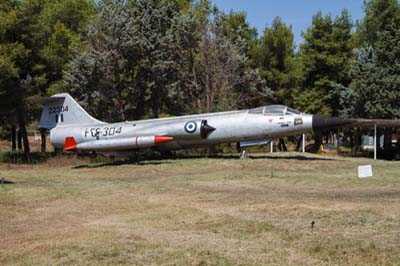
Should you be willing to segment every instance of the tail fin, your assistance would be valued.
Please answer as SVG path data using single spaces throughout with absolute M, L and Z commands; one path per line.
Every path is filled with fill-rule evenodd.
M 94 125 L 105 124 L 105 123 L 94 118 L 87 113 L 68 93 L 60 93 L 62 94 L 57 94 L 50 97 L 42 97 L 35 100 L 36 102 L 44 105 L 39 125 L 40 128 L 45 128 L 49 129 L 53 128 L 57 126 L 74 125 Z

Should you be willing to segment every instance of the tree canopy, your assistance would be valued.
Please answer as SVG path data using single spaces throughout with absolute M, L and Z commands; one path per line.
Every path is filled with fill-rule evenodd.
M 332 83 L 338 83 L 347 86 L 350 81 L 350 70 L 352 58 L 352 50 L 353 48 L 351 30 L 353 25 L 349 13 L 344 9 L 339 17 L 333 18 L 329 14 L 324 16 L 319 12 L 313 18 L 312 26 L 303 35 L 305 41 L 300 45 L 299 57 L 301 61 L 302 73 L 302 85 L 294 97 L 294 103 L 296 107 L 307 112 L 314 113 L 319 113 L 327 115 L 338 115 L 338 99 L 331 96 Z

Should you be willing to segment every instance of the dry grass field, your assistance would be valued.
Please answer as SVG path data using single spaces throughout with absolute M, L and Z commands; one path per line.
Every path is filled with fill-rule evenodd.
M 209 159 L 204 158 L 157 161 L 145 161 L 138 164 L 116 164 L 102 165 L 74 159 L 53 159 L 42 165 L 26 166 L 0 165 L 0 176 L 15 183 L 0 186 L 0 265 L 230 265 L 400 265 L 400 162 L 373 161 L 366 159 L 327 157 L 291 153 L 267 155 L 244 161 L 230 157 Z M 357 165 L 372 163 L 374 168 L 374 177 L 362 180 L 357 178 Z M 314 231 L 310 226 L 311 221 L 315 221 Z

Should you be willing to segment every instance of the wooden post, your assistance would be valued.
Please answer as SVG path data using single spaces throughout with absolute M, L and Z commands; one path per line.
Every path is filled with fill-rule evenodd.
M 305 153 L 305 133 L 303 133 L 302 136 L 302 152 Z

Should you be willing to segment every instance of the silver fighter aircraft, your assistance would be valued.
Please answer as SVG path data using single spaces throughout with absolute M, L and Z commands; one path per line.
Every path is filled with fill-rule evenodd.
M 90 116 L 67 92 L 49 97 L 41 97 L 36 101 L 44 105 L 39 127 L 50 129 L 50 142 L 56 148 L 62 148 L 66 151 L 92 151 L 104 153 L 129 152 L 146 149 L 154 149 L 162 152 L 181 149 L 201 147 L 224 143 L 237 143 L 240 148 L 257 145 L 268 144 L 272 138 L 296 135 L 316 130 L 338 127 L 352 123 L 352 120 L 301 113 L 291 108 L 280 105 L 274 105 L 245 110 L 182 116 L 178 117 L 153 119 L 116 123 L 105 123 Z

